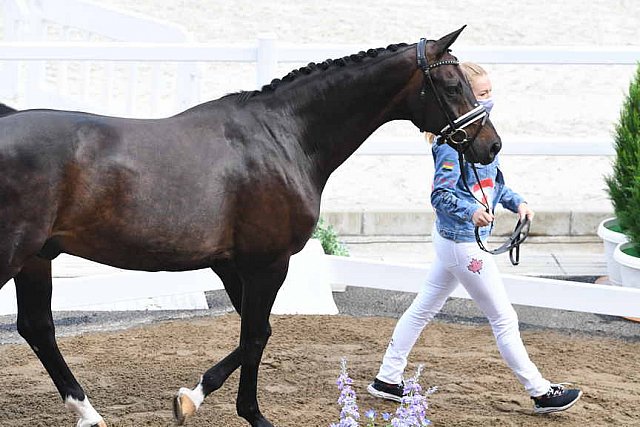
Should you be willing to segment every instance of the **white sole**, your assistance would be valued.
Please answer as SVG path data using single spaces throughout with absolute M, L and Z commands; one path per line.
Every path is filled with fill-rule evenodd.
M 380 391 L 374 388 L 372 384 L 369 384 L 367 388 L 368 393 L 375 397 L 382 398 L 382 399 L 391 400 L 400 403 L 402 402 L 402 398 L 392 394 Z
M 534 412 L 538 414 L 547 414 L 551 413 L 564 411 L 572 407 L 581 397 L 583 393 L 580 391 L 578 396 L 573 401 L 566 405 L 562 407 L 556 407 L 542 408 L 534 407 Z

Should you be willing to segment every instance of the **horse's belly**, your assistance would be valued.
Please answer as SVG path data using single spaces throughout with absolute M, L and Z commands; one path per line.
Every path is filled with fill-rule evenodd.
M 60 243 L 60 251 L 104 264 L 124 269 L 152 271 L 184 271 L 210 267 L 216 260 L 229 258 L 232 254 L 228 245 L 224 245 L 217 239 L 204 235 L 189 237 L 181 236 L 181 239 L 161 233 L 153 237 L 148 237 L 132 235 L 122 236 L 120 231 L 113 231 L 108 235 L 97 236 L 93 234 L 92 238 L 68 236 L 57 239 Z

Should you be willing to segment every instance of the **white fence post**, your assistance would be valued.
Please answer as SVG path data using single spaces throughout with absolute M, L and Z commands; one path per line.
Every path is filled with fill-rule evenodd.
M 275 34 L 271 33 L 265 33 L 258 36 L 256 61 L 257 63 L 257 85 L 259 90 L 264 85 L 270 83 L 276 74 L 278 62 L 277 45 L 277 39 Z

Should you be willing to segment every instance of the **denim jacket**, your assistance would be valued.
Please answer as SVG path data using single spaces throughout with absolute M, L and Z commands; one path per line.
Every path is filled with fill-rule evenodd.
M 440 145 L 434 142 L 432 148 L 435 169 L 431 200 L 436 213 L 436 228 L 439 234 L 444 238 L 458 242 L 475 242 L 475 227 L 472 221 L 472 216 L 475 211 L 482 206 L 465 187 L 462 178 L 457 152 L 446 144 Z M 487 165 L 476 164 L 477 171 L 482 185 L 482 189 L 487 197 L 493 212 L 498 203 L 512 212 L 517 212 L 518 206 L 524 202 L 523 198 L 505 185 L 504 178 L 499 166 L 497 155 L 493 162 Z M 470 164 L 465 162 L 464 172 L 470 189 L 480 201 L 483 197 L 481 190 Z M 484 240 L 491 234 L 493 224 L 480 228 L 480 237 Z

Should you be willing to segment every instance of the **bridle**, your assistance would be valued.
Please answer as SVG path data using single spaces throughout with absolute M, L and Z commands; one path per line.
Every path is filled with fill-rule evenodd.
M 430 71 L 434 68 L 444 65 L 459 65 L 459 61 L 455 59 L 437 61 L 430 64 L 426 55 L 426 38 L 421 38 L 416 47 L 417 64 L 422 71 L 424 76 L 420 96 L 422 100 L 426 103 L 427 83 L 433 93 L 440 109 L 446 119 L 448 124 L 439 132 L 437 144 L 447 143 L 457 151 L 464 186 L 474 199 L 484 207 L 487 213 L 492 212 L 485 194 L 476 168 L 474 163 L 470 163 L 481 192 L 483 200 L 479 200 L 470 189 L 464 171 L 464 153 L 469 149 L 473 151 L 473 143 L 484 125 L 489 115 L 485 107 L 477 103 L 471 111 L 455 119 L 451 119 L 449 113 L 436 89 Z M 494 255 L 509 251 L 510 260 L 513 265 L 519 265 L 520 244 L 524 242 L 528 236 L 531 221 L 526 217 L 518 222 L 514 231 L 507 241 L 498 248 L 490 250 L 485 247 L 480 238 L 479 227 L 475 226 L 475 238 L 480 249 Z M 471 138 L 464 128 L 480 120 L 482 120 Z M 421 133 L 425 130 L 421 128 Z
M 471 147 L 477 136 L 484 125 L 488 117 L 488 113 L 483 105 L 476 103 L 473 109 L 467 113 L 455 119 L 451 119 L 449 113 L 435 87 L 430 71 L 435 68 L 444 65 L 459 65 L 459 61 L 455 59 L 439 61 L 429 64 L 426 54 L 426 46 L 427 40 L 423 37 L 417 45 L 417 61 L 418 67 L 422 70 L 424 77 L 420 96 L 423 101 L 426 101 L 427 83 L 433 93 L 438 104 L 448 123 L 439 133 L 441 143 L 448 142 L 456 151 L 464 153 Z M 465 129 L 466 127 L 482 118 L 482 122 L 471 139 Z M 421 133 L 425 130 L 421 128 Z

